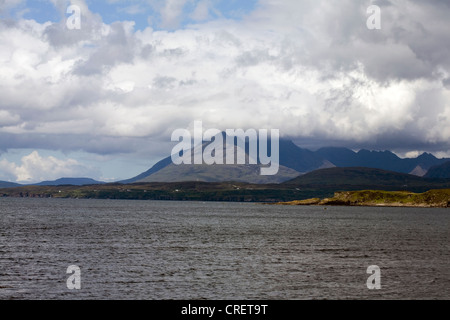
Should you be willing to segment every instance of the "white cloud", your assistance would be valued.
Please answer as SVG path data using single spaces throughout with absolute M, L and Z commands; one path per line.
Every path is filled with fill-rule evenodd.
M 134 4 L 136 5 L 132 5 L 122 8 L 118 9 L 119 12 L 124 12 L 130 15 L 135 15 L 143 12 L 146 10 L 139 5 L 140 4 Z
M 166 0 L 164 7 L 160 10 L 161 18 L 161 28 L 173 29 L 178 27 L 181 21 L 181 18 L 183 13 L 183 9 L 187 1 L 188 0 Z
M 26 156 L 22 157 L 20 165 L 5 159 L 0 160 L 0 180 L 10 180 L 25 183 L 34 183 L 46 180 L 55 180 L 62 177 L 87 177 L 98 176 L 98 170 L 80 164 L 77 160 L 71 159 L 58 159 L 52 156 L 46 157 L 41 157 L 37 151 L 34 151 Z
M 387 148 L 402 147 L 405 139 L 421 145 L 414 150 L 426 150 L 424 144 L 431 143 L 448 149 L 450 108 L 446 86 L 450 77 L 450 41 L 448 16 L 450 7 L 397 0 L 382 6 L 383 30 L 375 31 L 366 29 L 366 9 L 370 1 L 343 1 L 336 5 L 328 1 L 284 1 L 282 5 L 268 0 L 261 1 L 256 11 L 239 21 L 220 19 L 176 30 L 188 0 L 170 0 L 159 4 L 162 22 L 171 32 L 148 29 L 134 32 L 132 23 L 126 22 L 107 25 L 81 1 L 83 19 L 82 30 L 67 30 L 64 24 L 43 24 L 23 20 L 8 24 L 0 21 L 0 135 L 9 134 L 30 149 L 37 145 L 63 149 L 80 148 L 80 139 L 64 139 L 60 136 L 82 137 L 84 150 L 103 152 L 130 152 L 147 148 L 144 138 L 153 138 L 168 143 L 172 131 L 199 119 L 210 128 L 280 128 L 282 135 L 363 143 L 384 142 Z M 196 2 L 197 20 L 207 15 L 207 2 Z M 11 148 L 10 140 L 1 138 L 0 149 Z
M 20 116 L 16 114 L 12 114 L 8 111 L 2 110 L 0 110 L 0 126 L 4 126 L 13 125 L 19 122 L 20 120 Z
M 192 19 L 196 21 L 201 21 L 206 20 L 211 17 L 210 16 L 210 10 L 211 4 L 209 0 L 201 0 L 203 1 L 199 1 L 194 10 L 190 15 Z
M 6 12 L 12 8 L 13 8 L 25 2 L 24 0 L 0 0 L 0 14 L 2 14 L 5 12 Z

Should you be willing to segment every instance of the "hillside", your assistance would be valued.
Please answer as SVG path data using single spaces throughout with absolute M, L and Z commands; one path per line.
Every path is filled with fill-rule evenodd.
M 119 181 L 119 183 L 128 184 L 137 182 L 145 179 L 155 173 L 163 169 L 169 165 L 173 163 L 171 157 L 167 157 L 157 163 L 148 170 L 132 178 L 125 180 Z
M 450 178 L 450 161 L 440 165 L 431 167 L 425 176 L 425 177 L 430 178 L 443 178 L 447 179 Z
M 263 184 L 272 183 L 280 183 L 298 176 L 298 172 L 292 169 L 282 166 L 279 167 L 278 175 L 272 176 L 260 175 L 260 165 L 181 165 L 177 166 L 173 164 L 169 164 L 168 166 L 142 179 L 138 180 L 139 183 L 158 182 L 181 182 L 192 181 L 215 182 L 224 182 L 231 181 Z
M 372 168 L 354 167 L 348 168 L 330 168 L 318 170 L 311 172 L 286 182 L 286 184 L 305 185 L 367 185 L 371 184 L 378 185 L 406 185 L 417 182 L 422 183 L 424 179 L 416 176 L 390 171 Z
M 0 181 L 0 188 L 8 188 L 19 187 L 22 185 L 15 183 L 3 181 Z
M 330 167 L 334 167 L 335 165 L 331 163 L 325 158 L 314 152 L 307 149 L 301 148 L 296 145 L 291 141 L 282 139 L 280 142 L 280 165 L 293 169 L 300 173 L 304 173 L 319 169 L 320 168 Z
M 36 184 L 34 185 L 41 186 L 51 186 L 70 185 L 79 186 L 86 185 L 90 185 L 103 184 L 104 182 L 97 181 L 89 178 L 61 178 L 54 181 L 44 181 Z
M 282 183 L 288 185 L 299 187 L 305 187 L 332 191 L 347 190 L 379 189 L 384 190 L 407 190 L 417 192 L 423 192 L 431 189 L 444 188 L 450 188 L 450 180 L 446 179 L 429 179 L 407 174 L 371 168 L 363 168 L 358 167 L 354 168 L 332 168 L 317 170 L 306 174 L 289 181 Z

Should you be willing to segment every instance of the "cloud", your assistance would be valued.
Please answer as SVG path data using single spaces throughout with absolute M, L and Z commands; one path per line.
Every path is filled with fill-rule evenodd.
M 32 20 L 0 21 L 0 151 L 19 146 L 57 150 L 82 150 L 98 154 L 151 153 L 158 144 L 169 143 L 171 132 L 177 128 L 185 128 L 195 120 L 200 120 L 210 128 L 279 128 L 282 135 L 325 144 L 333 140 L 345 145 L 379 146 L 386 148 L 420 150 L 431 148 L 444 151 L 450 149 L 450 102 L 449 79 L 450 61 L 449 6 L 438 2 L 407 1 L 399 0 L 376 2 L 382 9 L 382 30 L 367 30 L 367 7 L 373 2 L 344 0 L 339 2 L 285 0 L 282 5 L 268 0 L 262 0 L 254 11 L 238 20 L 218 18 L 180 28 L 187 9 L 191 4 L 194 20 L 203 21 L 207 15 L 208 2 L 189 2 L 185 0 L 163 1 L 151 1 L 151 5 L 161 14 L 160 23 L 166 30 L 147 29 L 135 32 L 132 22 L 122 21 L 106 24 L 100 15 L 90 12 L 84 1 L 79 1 L 83 17 L 81 30 L 68 30 L 64 22 L 40 24 Z
M 158 3 L 157 11 L 159 12 L 160 16 L 160 27 L 166 29 L 174 29 L 178 28 L 182 20 L 184 14 L 183 10 L 188 0 L 165 0 L 162 4 Z
M 1 126 L 5 126 L 9 125 L 16 124 L 20 121 L 20 116 L 19 116 L 16 114 L 12 114 L 8 111 L 2 110 L 0 110 L 0 124 Z
M 97 169 L 87 167 L 81 164 L 77 161 L 73 159 L 68 159 L 62 160 L 51 156 L 47 157 L 41 157 L 37 151 L 34 151 L 26 156 L 22 157 L 20 165 L 4 159 L 0 161 L 0 176 L 2 180 L 11 180 L 26 183 L 34 183 L 46 180 L 55 180 L 62 177 L 87 177 L 98 176 L 99 174 Z
M 186 0 L 166 0 L 165 5 L 161 12 L 162 16 L 162 23 L 163 27 L 171 28 L 172 27 L 177 27 L 178 20 L 183 11 L 183 7 L 185 6 L 186 2 Z
M 62 18 L 60 22 L 47 25 L 42 35 L 43 40 L 55 48 L 66 47 L 78 47 L 78 49 L 88 47 L 100 40 L 102 40 L 102 35 L 107 27 L 102 21 L 102 17 L 98 14 L 93 13 L 89 10 L 88 6 L 84 0 L 74 0 L 70 2 L 66 1 L 56 1 L 55 5 L 60 12 Z M 66 24 L 70 15 L 67 14 L 67 9 L 69 4 L 79 7 L 80 21 L 80 29 L 69 29 Z
M 197 21 L 201 21 L 208 20 L 211 16 L 210 17 L 210 12 L 211 2 L 207 0 L 201 0 L 203 1 L 199 1 L 194 10 L 191 14 L 190 16 L 193 20 Z
M 133 4 L 135 5 L 132 5 L 121 8 L 118 9 L 119 12 L 124 12 L 130 15 L 135 15 L 140 14 L 143 12 L 145 12 L 145 9 L 138 4 Z
M 22 0 L 0 0 L 0 14 L 4 14 L 6 13 L 13 8 L 17 7 L 19 5 L 24 3 L 26 1 Z

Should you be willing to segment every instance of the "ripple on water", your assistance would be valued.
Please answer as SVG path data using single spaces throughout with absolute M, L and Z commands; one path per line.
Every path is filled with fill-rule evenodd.
M 450 299 L 449 242 L 449 215 L 447 209 L 361 208 L 331 207 L 325 211 L 319 207 L 305 207 L 265 206 L 257 204 L 176 202 L 35 199 L 18 199 L 0 198 L 0 299 L 267 299 Z M 369 265 L 379 265 L 382 273 L 382 290 L 368 291 L 366 284 L 368 276 L 366 270 Z M 77 265 L 81 268 L 82 290 L 70 291 L 66 286 L 68 265 Z

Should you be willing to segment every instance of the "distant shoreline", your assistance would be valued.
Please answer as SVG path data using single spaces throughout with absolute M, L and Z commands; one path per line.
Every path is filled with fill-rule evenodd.
M 375 190 L 333 191 L 320 188 L 299 188 L 286 185 L 262 185 L 239 183 L 229 183 L 185 182 L 187 183 L 153 183 L 124 185 L 120 184 L 112 184 L 77 186 L 30 186 L 15 188 L 0 188 L 0 197 L 29 198 L 109 199 L 128 200 L 197 201 L 228 202 L 247 202 L 280 205 L 364 206 L 381 207 L 419 207 L 428 208 L 433 207 L 446 208 L 450 207 L 450 189 L 435 189 L 420 193 L 416 193 L 409 191 L 387 191 L 380 189 Z

